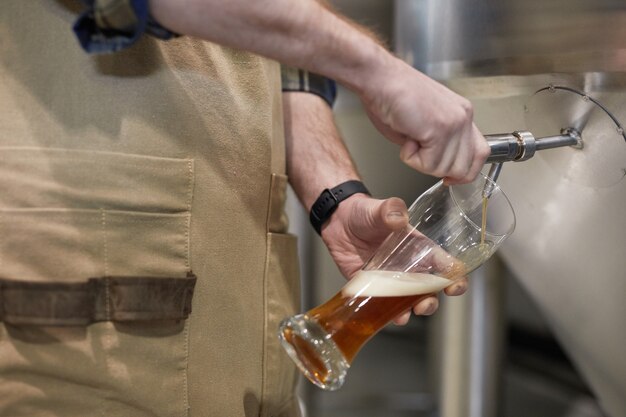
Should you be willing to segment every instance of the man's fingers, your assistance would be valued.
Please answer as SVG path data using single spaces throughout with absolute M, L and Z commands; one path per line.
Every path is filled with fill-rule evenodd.
M 407 324 L 410 318 L 412 312 L 417 315 L 423 315 L 428 316 L 433 314 L 438 309 L 439 303 L 438 298 L 434 294 L 422 299 L 411 309 L 404 312 L 398 316 L 392 322 L 397 325 L 403 325 Z
M 400 159 L 408 166 L 416 170 L 421 172 L 428 173 L 429 169 L 425 167 L 420 154 L 420 146 L 417 141 L 409 139 L 404 142 L 401 146 L 400 153 Z
M 407 310 L 393 320 L 393 323 L 397 325 L 406 325 L 408 322 L 410 318 L 411 314 L 411 310 Z
M 468 287 L 468 281 L 466 277 L 462 277 L 464 278 L 459 279 L 449 286 L 444 289 L 445 294 L 449 296 L 456 296 L 461 295 L 465 293 Z
M 412 309 L 414 314 L 428 316 L 436 312 L 439 306 L 439 302 L 437 296 L 434 294 L 420 300 Z M 468 284 L 467 278 L 463 277 L 455 282 L 455 283 L 444 289 L 445 294 L 449 296 L 456 296 L 461 295 L 466 292 Z M 396 325 L 404 325 L 408 323 L 412 311 L 407 310 L 393 320 Z
M 427 315 L 425 316 L 432 315 L 436 311 L 439 305 L 439 301 L 435 295 L 433 295 L 419 301 L 413 308 L 413 312 L 417 315 Z
M 487 142 L 482 134 L 474 124 L 473 127 L 473 134 L 474 152 L 474 156 L 473 161 L 468 173 L 467 180 L 471 181 L 476 178 L 482 169 L 484 165 L 486 160 L 491 153 L 491 149 Z

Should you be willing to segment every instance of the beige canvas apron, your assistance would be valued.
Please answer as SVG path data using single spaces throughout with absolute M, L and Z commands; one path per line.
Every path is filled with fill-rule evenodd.
M 296 311 L 299 296 L 295 238 L 287 233 L 283 207 L 286 184 L 278 65 L 255 56 L 184 38 L 166 42 L 144 39 L 131 49 L 107 56 L 88 56 L 80 50 L 70 29 L 80 2 L 3 0 L 0 10 L 0 277 L 18 280 L 75 282 L 101 276 L 183 277 L 190 269 L 198 276 L 189 320 L 139 323 L 98 322 L 87 326 L 57 327 L 0 325 L 0 416 L 188 416 L 298 416 L 293 387 L 297 373 L 278 346 L 276 330 L 279 319 Z

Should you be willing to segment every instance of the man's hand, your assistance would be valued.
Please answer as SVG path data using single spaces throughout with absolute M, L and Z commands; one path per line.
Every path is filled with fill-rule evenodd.
M 421 172 L 444 178 L 448 184 L 470 182 L 477 176 L 490 152 L 489 146 L 473 122 L 472 103 L 394 57 L 385 56 L 392 64 L 381 66 L 386 69 L 371 74 L 371 79 L 364 83 L 365 89 L 359 91 L 369 117 L 380 132 L 388 139 L 401 147 L 400 159 L 409 166 Z
M 331 255 L 344 276 L 351 278 L 373 254 L 376 249 L 391 232 L 405 228 L 408 223 L 407 207 L 400 198 L 392 198 L 385 200 L 377 200 L 362 194 L 356 194 L 341 203 L 329 222 L 322 228 L 322 237 Z M 422 300 L 413 307 L 413 313 L 420 315 L 429 315 L 435 312 L 438 306 L 437 296 L 433 295 Z M 448 295 L 459 295 L 464 293 L 467 287 L 467 282 L 465 278 L 456 282 L 443 291 Z M 411 311 L 407 311 L 395 320 L 395 324 L 405 324 L 409 319 Z

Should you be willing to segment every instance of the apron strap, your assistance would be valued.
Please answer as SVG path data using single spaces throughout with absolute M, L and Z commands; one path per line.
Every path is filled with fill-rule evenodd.
M 191 304 L 196 278 L 190 271 L 185 278 L 137 277 L 127 277 L 115 276 L 92 278 L 85 282 L 47 282 L 19 281 L 0 278 L 0 321 L 13 325 L 57 326 L 82 326 L 101 321 L 127 322 L 187 319 L 191 311 Z

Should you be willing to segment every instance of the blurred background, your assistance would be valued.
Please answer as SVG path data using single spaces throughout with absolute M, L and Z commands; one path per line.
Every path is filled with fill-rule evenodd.
M 306 417 L 473 417 L 587 417 L 626 417 L 626 330 L 623 297 L 626 293 L 626 223 L 622 212 L 626 199 L 626 143 L 615 122 L 626 123 L 626 3 L 622 0 L 395 0 L 331 0 L 339 11 L 374 30 L 399 57 L 473 101 L 477 126 L 486 134 L 528 130 L 541 135 L 558 134 L 564 123 L 581 120 L 578 99 L 562 91 L 549 97 L 537 90 L 555 85 L 575 88 L 603 103 L 616 120 L 594 105 L 585 113 L 584 150 L 553 149 L 522 163 L 506 163 L 499 181 L 517 211 L 517 230 L 496 258 L 472 276 L 470 290 L 463 297 L 441 298 L 440 310 L 432 317 L 413 317 L 406 327 L 389 326 L 368 343 L 355 359 L 343 389 L 327 393 L 302 380 L 300 389 Z M 334 108 L 335 120 L 368 188 L 376 198 L 399 196 L 409 204 L 436 181 L 402 165 L 396 146 L 386 141 L 369 122 L 357 97 L 341 88 Z M 292 230 L 298 234 L 303 276 L 303 310 L 329 299 L 345 283 L 320 240 L 308 225 L 308 216 L 291 193 L 289 203 Z

